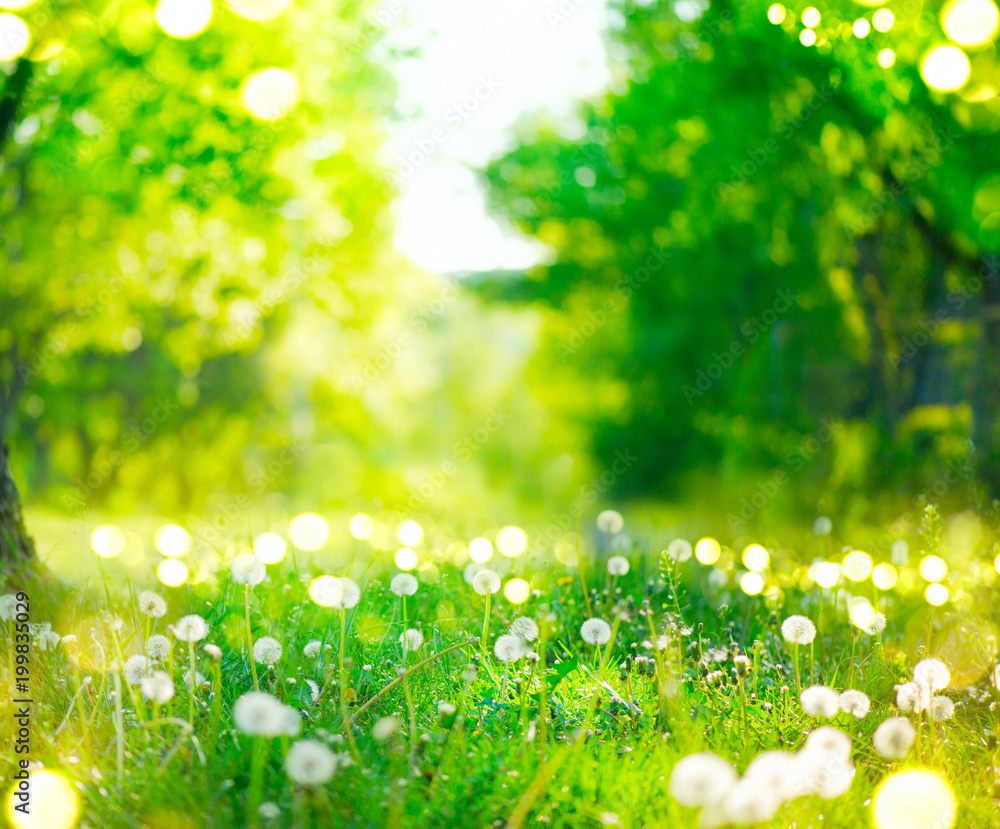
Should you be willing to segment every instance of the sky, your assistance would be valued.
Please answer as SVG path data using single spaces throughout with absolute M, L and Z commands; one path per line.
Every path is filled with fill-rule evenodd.
M 513 146 L 515 123 L 530 114 L 544 111 L 572 131 L 577 102 L 606 90 L 610 80 L 603 37 L 607 14 L 605 0 L 383 0 L 380 23 L 386 29 L 386 43 L 398 51 L 415 48 L 415 57 L 392 60 L 399 88 L 398 116 L 388 121 L 389 137 L 382 159 L 395 173 L 399 194 L 394 205 L 397 248 L 423 269 L 440 273 L 526 267 L 545 258 L 544 247 L 487 215 L 485 194 L 474 170 Z

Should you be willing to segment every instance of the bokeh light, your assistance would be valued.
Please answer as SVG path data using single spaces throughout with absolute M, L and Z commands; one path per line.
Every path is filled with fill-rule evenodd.
M 25 22 L 15 15 L 3 12 L 0 16 L 0 61 L 8 61 L 17 58 L 26 51 L 30 40 L 30 32 Z
M 167 524 L 160 527 L 154 535 L 154 545 L 161 554 L 174 558 L 181 557 L 188 553 L 191 547 L 191 539 L 189 534 L 184 528 L 174 524 Z
M 844 573 L 847 578 L 852 581 L 857 582 L 863 581 L 871 575 L 873 570 L 873 563 L 871 558 L 866 552 L 856 550 L 849 553 L 845 558 L 843 564 Z
M 468 549 L 469 556 L 473 562 L 482 564 L 487 562 L 493 557 L 493 546 L 488 539 L 479 537 L 470 542 Z
M 876 587 L 882 590 L 890 590 L 896 585 L 898 578 L 898 574 L 895 568 L 889 564 L 884 563 L 876 566 L 873 571 L 872 575 L 872 579 Z
M 957 806 L 955 798 L 948 783 L 936 773 L 925 769 L 909 769 L 889 776 L 878 788 L 872 800 L 872 817 L 876 829 L 950 829 L 954 824 Z
M 680 562 L 685 562 L 692 556 L 693 552 L 691 544 L 686 539 L 678 538 L 671 541 L 667 548 L 666 553 L 674 560 Z
M 513 558 L 519 556 L 524 553 L 527 548 L 528 541 L 526 533 L 520 528 L 516 526 L 508 526 L 503 528 L 497 533 L 496 540 L 496 547 L 502 555 Z
M 859 629 L 866 631 L 870 629 L 875 618 L 876 611 L 867 600 L 860 600 L 853 603 L 849 611 L 849 617 L 852 624 Z
M 767 550 L 761 545 L 755 543 L 749 545 L 744 549 L 741 557 L 744 565 L 751 571 L 762 571 L 768 567 L 770 562 L 770 556 Z
M 987 45 L 995 39 L 1000 25 L 1000 11 L 993 0 L 953 0 L 942 9 L 941 21 L 944 31 L 951 40 L 961 45 L 974 48 Z
M 994 561 L 994 569 L 998 572 L 996 573 L 1000 574 L 1000 555 L 998 555 Z
M 875 12 L 872 18 L 873 27 L 879 32 L 885 32 L 890 30 L 894 24 L 895 20 L 893 13 L 888 9 L 883 8 Z
M 211 0 L 160 0 L 155 9 L 154 16 L 157 24 L 163 32 L 174 38 L 181 39 L 186 39 L 194 37 L 200 34 L 209 26 L 214 14 L 214 7 Z
M 297 104 L 300 94 L 300 85 L 298 79 L 285 69 L 273 67 L 261 70 L 249 76 L 243 83 L 240 94 L 241 103 L 250 114 L 261 120 L 270 121 L 279 119 L 289 113 Z
M 328 575 L 322 575 L 312 580 L 308 589 L 308 594 L 311 600 L 316 604 L 323 607 L 331 607 L 340 602 L 344 594 L 343 584 L 338 578 Z
M 508 581 L 504 587 L 504 594 L 508 601 L 514 604 L 521 604 L 527 600 L 531 591 L 530 585 L 526 580 L 519 578 L 515 578 Z
M 177 559 L 169 558 L 160 562 L 156 570 L 157 576 L 161 583 L 167 586 L 174 587 L 180 586 L 188 580 L 189 574 L 188 567 L 181 561 Z
M 833 587 L 839 582 L 840 576 L 840 570 L 837 565 L 831 562 L 820 562 L 814 566 L 812 574 L 813 579 L 820 587 L 829 589 Z
M 859 18 L 853 23 L 852 30 L 854 35 L 859 38 L 863 38 L 867 37 L 871 30 L 871 26 L 868 20 L 864 18 Z
M 0 0 L 0 9 L 14 11 L 30 8 L 32 6 L 37 4 L 41 0 Z
M 352 517 L 349 527 L 351 535 L 358 540 L 367 540 L 372 536 L 375 530 L 375 523 L 373 518 L 367 514 L 363 513 L 359 513 Z
M 896 58 L 894 51 L 887 48 L 882 50 L 878 53 L 877 60 L 880 66 L 884 68 L 889 68 L 895 64 Z
M 236 15 L 244 19 L 256 22 L 265 22 L 275 19 L 289 9 L 292 4 L 292 0 L 227 0 L 227 6 Z
M 716 539 L 710 537 L 706 537 L 699 540 L 695 547 L 695 555 L 698 561 L 704 565 L 710 565 L 714 564 L 718 561 L 721 554 L 721 546 Z
M 813 7 L 808 7 L 802 12 L 801 19 L 802 25 L 808 28 L 814 28 L 821 22 L 821 14 L 817 8 Z
M 925 580 L 931 582 L 935 582 L 943 580 L 948 574 L 948 565 L 941 557 L 934 555 L 929 555 L 922 558 L 919 568 L 920 575 Z
M 27 783 L 30 788 L 30 815 L 14 809 L 23 801 L 17 796 L 17 787 L 12 787 L 6 801 L 6 815 L 10 829 L 71 829 L 75 826 L 80 815 L 80 798 L 75 788 L 64 775 L 46 769 L 30 772 Z
M 119 556 L 125 548 L 125 537 L 123 532 L 117 527 L 113 525 L 103 525 L 94 530 L 91 536 L 91 547 L 97 555 L 103 558 L 113 558 Z
M 287 546 L 283 538 L 279 535 L 275 533 L 265 533 L 255 539 L 253 543 L 253 551 L 257 558 L 266 564 L 276 564 L 282 561 L 285 557 L 287 553 Z
M 934 606 L 940 606 L 946 603 L 949 599 L 950 595 L 948 589 L 945 585 L 937 583 L 933 583 L 928 585 L 925 591 L 925 598 L 928 603 Z
M 405 546 L 396 551 L 394 558 L 394 562 L 399 569 L 405 571 L 411 570 L 416 567 L 418 560 L 417 554 L 410 548 Z
M 816 34 L 814 30 L 810 29 L 804 29 L 800 34 L 799 38 L 802 45 L 811 46 L 816 43 Z
M 760 594 L 764 587 L 764 580 L 757 572 L 750 572 L 744 573 L 740 580 L 740 586 L 744 593 L 748 595 L 753 596 Z
M 770 6 L 767 13 L 768 19 L 771 23 L 776 25 L 780 24 L 785 20 L 786 14 L 786 9 L 781 3 L 775 3 Z
M 304 513 L 293 518 L 289 525 L 289 534 L 292 542 L 297 548 L 307 551 L 315 551 L 321 549 L 327 542 L 329 538 L 329 526 L 323 517 L 314 513 Z
M 410 547 L 418 545 L 423 541 L 424 535 L 423 529 L 419 523 L 411 519 L 407 519 L 401 523 L 397 529 L 397 538 L 401 544 Z
M 962 87 L 968 79 L 971 71 L 971 66 L 968 58 L 962 50 L 955 46 L 949 45 L 940 45 L 927 52 L 921 61 L 920 70 L 921 76 L 930 88 L 940 91 L 953 91 Z

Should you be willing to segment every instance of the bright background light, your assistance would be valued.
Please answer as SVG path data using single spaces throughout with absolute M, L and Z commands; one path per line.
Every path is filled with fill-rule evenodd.
M 482 564 L 487 562 L 493 557 L 493 547 L 489 540 L 485 538 L 477 538 L 470 542 L 468 549 L 468 554 L 472 561 Z
M 514 526 L 506 526 L 497 533 L 496 540 L 496 547 L 502 555 L 513 558 L 519 556 L 524 553 L 527 548 L 528 539 L 526 533 L 521 528 Z
M 298 79 L 288 71 L 281 68 L 272 67 L 263 69 L 248 76 L 241 87 L 240 100 L 246 110 L 252 115 L 260 120 L 269 121 L 280 119 L 291 111 L 298 102 L 300 94 L 300 85 Z
M 527 600 L 530 594 L 530 584 L 522 578 L 515 578 L 508 581 L 504 587 L 504 594 L 508 601 L 514 604 L 520 604 Z
M 995 39 L 1000 25 L 1000 12 L 993 0 L 954 0 L 944 7 L 941 14 L 942 26 L 950 39 L 959 44 L 974 48 L 987 45 Z
M 271 20 L 283 14 L 292 4 L 292 0 L 227 0 L 227 6 L 236 15 L 247 20 L 258 22 L 263 22 Z
M 323 517 L 314 513 L 304 513 L 293 518 L 289 525 L 289 534 L 292 542 L 297 548 L 307 551 L 316 551 L 323 547 L 329 539 L 329 526 Z
M 91 537 L 91 547 L 98 556 L 105 558 L 114 558 L 121 554 L 125 546 L 125 537 L 123 532 L 117 527 L 113 525 L 103 525 L 94 530 Z
M 948 588 L 938 583 L 934 583 L 927 586 L 925 593 L 925 598 L 928 603 L 935 606 L 939 606 L 945 604 L 949 598 L 949 593 Z
M 820 587 L 827 588 L 831 588 L 839 582 L 840 576 L 840 570 L 836 564 L 829 562 L 822 562 L 814 566 L 812 574 L 813 579 Z
M 313 579 L 308 589 L 309 598 L 316 604 L 323 607 L 331 607 L 340 602 L 344 594 L 343 584 L 338 578 L 328 575 L 324 575 Z
M 863 581 L 871 575 L 873 570 L 873 563 L 871 557 L 865 552 L 856 550 L 851 552 L 844 558 L 843 567 L 845 576 L 852 581 L 858 582 Z
M 943 580 L 948 575 L 948 567 L 946 562 L 938 556 L 934 555 L 930 555 L 922 558 L 919 568 L 920 575 L 927 581 L 934 582 Z
M 911 769 L 891 775 L 880 785 L 872 801 L 872 815 L 875 829 L 916 829 L 923 827 L 938 829 L 950 829 L 954 825 L 957 803 L 948 783 L 936 773 L 925 769 Z
M 25 52 L 30 41 L 30 33 L 26 24 L 18 17 L 11 14 L 5 13 L 0 15 L 0 61 L 14 60 Z
M 699 540 L 696 545 L 695 550 L 695 555 L 698 561 L 704 565 L 711 565 L 717 562 L 721 554 L 721 546 L 717 540 L 711 537 L 707 537 Z
M 396 565 L 400 570 L 407 571 L 415 568 L 418 562 L 417 554 L 413 550 L 408 547 L 402 547 L 394 554 L 394 561 Z
M 938 91 L 953 91 L 962 87 L 970 76 L 971 66 L 968 58 L 962 50 L 955 46 L 947 45 L 941 45 L 930 50 L 923 58 L 920 67 L 920 73 L 927 85 Z
M 214 15 L 214 7 L 211 0 L 160 0 L 155 9 L 154 15 L 157 24 L 163 32 L 172 37 L 179 39 L 186 39 L 194 37 L 202 33 L 209 25 Z
M 38 770 L 29 774 L 31 812 L 27 816 L 13 808 L 21 802 L 14 795 L 13 787 L 6 801 L 6 816 L 11 829 L 72 829 L 76 824 L 80 814 L 80 799 L 75 788 L 66 777 L 56 772 L 48 770 Z
M 189 533 L 183 528 L 175 524 L 167 524 L 160 527 L 154 535 L 154 545 L 159 552 L 166 556 L 175 558 L 185 556 L 191 547 L 191 539 Z
M 255 539 L 253 545 L 253 549 L 254 553 L 258 559 L 266 564 L 276 564 L 282 561 L 285 557 L 287 553 L 287 545 L 282 537 L 274 533 L 265 533 Z
M 179 586 L 188 580 L 189 572 L 188 568 L 181 560 L 169 558 L 160 562 L 156 570 L 158 578 L 164 585 L 174 587 Z
M 352 518 L 350 524 L 350 531 L 352 536 L 358 540 L 367 540 L 373 535 L 375 528 L 375 523 L 372 517 L 364 513 L 359 513 Z
M 743 550 L 742 557 L 743 564 L 751 571 L 760 571 L 766 569 L 770 562 L 770 556 L 767 550 L 762 546 L 758 544 L 750 544 Z
M 890 590 L 897 584 L 898 576 L 896 569 L 891 564 L 878 564 L 873 571 L 872 578 L 875 585 L 881 590 Z
M 740 586 L 744 593 L 753 596 L 758 595 L 763 590 L 764 584 L 763 578 L 757 573 L 753 572 L 747 572 L 740 578 Z
M 424 535 L 423 529 L 419 523 L 409 519 L 402 522 L 397 529 L 397 538 L 404 546 L 415 546 L 419 544 L 423 541 Z

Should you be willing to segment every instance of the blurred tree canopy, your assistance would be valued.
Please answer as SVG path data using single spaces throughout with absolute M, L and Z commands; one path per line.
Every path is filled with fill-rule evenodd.
M 483 296 L 545 307 L 544 345 L 532 365 L 532 383 L 550 407 L 590 429 L 598 458 L 629 448 L 640 456 L 636 472 L 620 482 L 630 494 L 676 493 L 691 471 L 710 469 L 732 483 L 762 469 L 780 469 L 796 491 L 819 478 L 842 509 L 858 493 L 952 490 L 969 473 L 969 439 L 979 474 L 1000 492 L 997 413 L 1000 397 L 1000 277 L 994 254 L 1000 246 L 1000 70 L 995 49 L 996 7 L 991 0 L 968 0 L 960 11 L 916 0 L 875 7 L 845 2 L 816 4 L 677 0 L 621 4 L 612 49 L 616 79 L 608 95 L 582 108 L 578 127 L 559 131 L 539 118 L 523 126 L 519 146 L 486 170 L 495 208 L 553 249 L 553 261 L 517 279 L 486 280 Z M 965 50 L 961 52 L 942 30 L 942 18 Z

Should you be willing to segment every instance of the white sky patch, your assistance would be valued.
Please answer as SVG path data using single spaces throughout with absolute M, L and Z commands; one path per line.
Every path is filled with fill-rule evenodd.
M 393 61 L 399 90 L 400 119 L 389 123 L 389 137 L 383 161 L 395 171 L 400 192 L 395 204 L 397 248 L 421 267 L 436 272 L 526 267 L 545 257 L 542 245 L 487 215 L 485 193 L 473 171 L 514 146 L 513 128 L 518 119 L 545 110 L 553 119 L 573 124 L 579 101 L 600 94 L 610 82 L 603 36 L 607 20 L 605 0 L 396 0 L 384 0 L 390 16 L 385 39 L 390 46 L 416 49 L 416 57 Z

